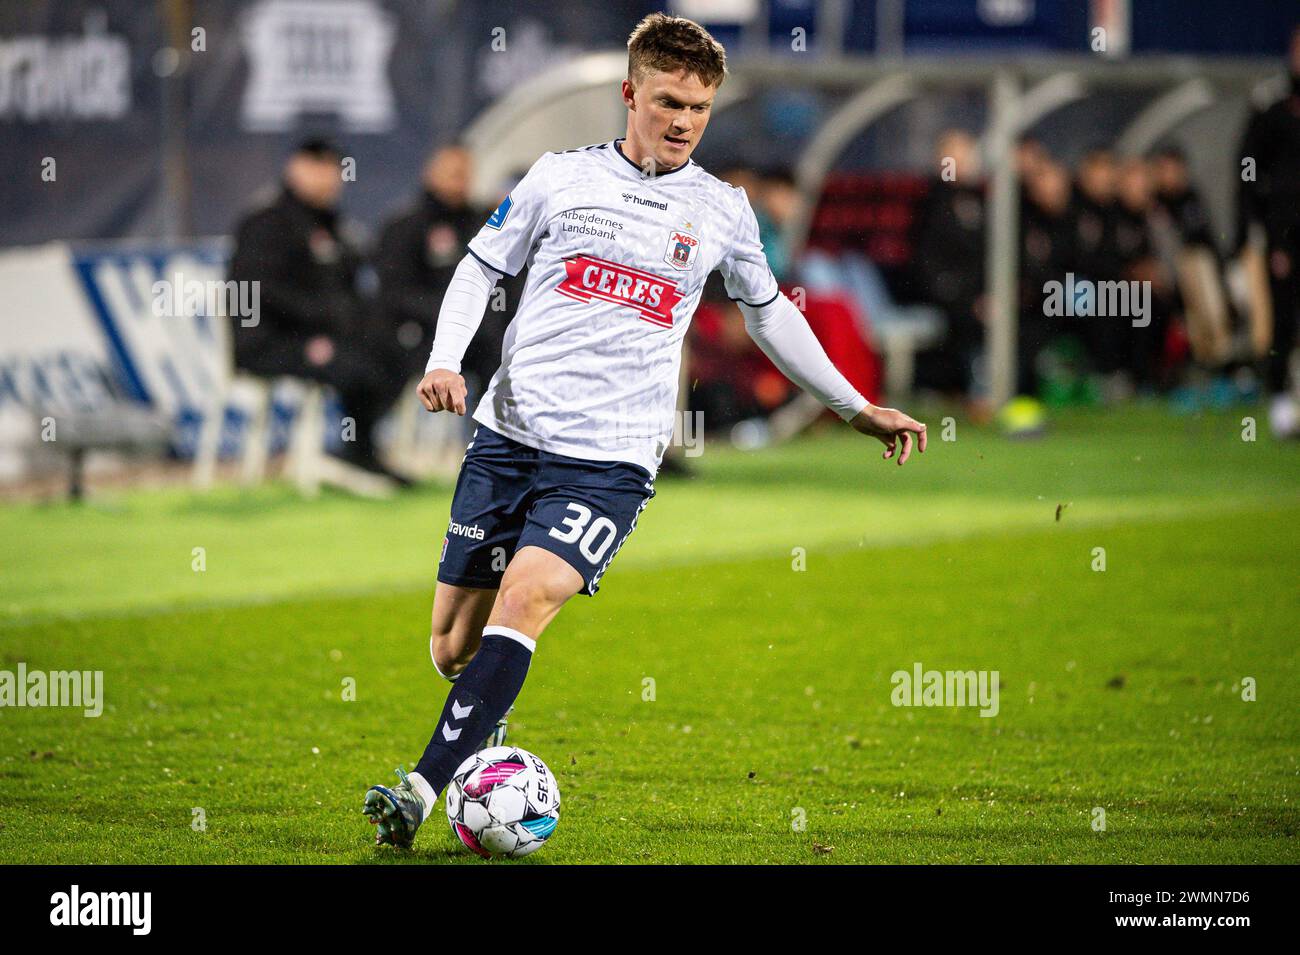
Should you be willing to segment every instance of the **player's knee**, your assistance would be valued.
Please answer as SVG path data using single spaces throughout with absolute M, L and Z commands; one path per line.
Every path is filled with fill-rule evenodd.
M 506 581 L 499 593 L 497 606 L 507 619 L 525 622 L 546 615 L 559 603 L 563 603 L 556 593 L 554 588 L 544 581 L 526 578 L 515 581 Z
M 440 632 L 435 630 L 431 633 L 430 646 L 431 655 L 435 668 L 443 677 L 452 677 L 460 673 L 468 664 L 474 655 L 466 641 L 452 631 Z

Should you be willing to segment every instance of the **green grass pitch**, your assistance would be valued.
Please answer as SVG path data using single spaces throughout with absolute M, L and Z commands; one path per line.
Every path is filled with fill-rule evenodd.
M 959 421 L 952 442 L 931 416 L 931 450 L 902 469 L 879 460 L 880 446 L 841 427 L 773 451 L 745 455 L 708 443 L 692 481 L 665 480 L 594 598 L 575 598 L 544 636 L 512 722 L 511 741 L 541 755 L 557 774 L 563 798 L 560 826 L 549 844 L 525 862 L 949 862 L 1300 862 L 1300 684 L 1298 680 L 1300 448 L 1242 439 L 1241 413 L 1178 417 L 1149 409 L 1061 415 L 1043 439 L 1017 442 Z M 364 791 L 419 755 L 446 694 L 427 657 L 427 616 L 450 490 L 428 488 L 382 504 L 330 495 L 308 502 L 274 487 L 251 493 L 138 492 L 91 506 L 9 506 L 0 511 L 0 668 L 103 670 L 106 710 L 97 720 L 66 709 L 0 709 L 0 862 L 481 863 L 456 845 L 438 809 L 409 854 L 377 849 L 359 808 Z M 1000 713 L 985 719 L 973 708 L 893 707 L 890 674 L 920 663 L 927 669 L 999 671 Z

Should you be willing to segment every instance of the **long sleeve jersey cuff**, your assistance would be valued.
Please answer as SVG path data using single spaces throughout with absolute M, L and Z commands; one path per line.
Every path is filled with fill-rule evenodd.
M 471 255 L 466 255 L 459 263 L 444 295 L 437 321 L 435 338 L 426 367 L 426 374 L 436 369 L 445 369 L 459 373 L 464 355 L 482 320 L 492 290 L 501 275 Z
M 850 420 L 870 404 L 835 367 L 816 338 L 803 315 L 783 293 L 771 302 L 760 307 L 739 303 L 748 334 L 784 375 L 846 421 Z

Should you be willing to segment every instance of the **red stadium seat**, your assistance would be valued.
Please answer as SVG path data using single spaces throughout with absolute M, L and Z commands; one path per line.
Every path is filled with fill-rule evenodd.
M 885 269 L 901 268 L 910 264 L 913 256 L 911 233 L 917 206 L 928 192 L 929 184 L 925 177 L 910 173 L 890 172 L 853 173 L 839 172 L 828 177 L 813 217 L 809 245 L 830 251 L 855 250 L 863 252 Z

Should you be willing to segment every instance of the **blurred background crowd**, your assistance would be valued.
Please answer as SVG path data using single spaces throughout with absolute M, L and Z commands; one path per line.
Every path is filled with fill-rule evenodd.
M 616 82 L 575 87 L 579 62 L 617 76 L 622 37 L 651 6 L 642 3 L 495 5 L 354 0 L 131 4 L 81 1 L 0 11 L 0 45 L 6 53 L 0 107 L 6 165 L 30 171 L 5 184 L 0 283 L 7 304 L 0 355 L 0 480 L 22 480 L 36 459 L 19 450 L 35 416 L 97 413 L 114 404 L 150 407 L 172 423 L 164 444 L 173 459 L 194 455 L 211 391 L 221 392 L 218 456 L 229 457 L 248 434 L 230 376 L 324 384 L 334 413 L 355 421 L 355 435 L 328 448 L 344 462 L 401 484 L 413 475 L 391 452 L 393 423 L 426 361 L 443 292 L 470 238 L 538 154 L 622 135 Z M 1013 394 L 1034 403 L 1029 431 L 1052 406 L 1167 399 L 1178 409 L 1264 400 L 1275 436 L 1299 435 L 1291 362 L 1300 297 L 1300 31 L 1282 5 L 1251 1 L 1226 14 L 1155 0 L 1096 2 L 886 0 L 774 2 L 674 3 L 672 9 L 705 22 L 728 46 L 733 72 L 696 160 L 750 195 L 772 269 L 845 375 L 876 402 L 923 397 L 988 421 L 1006 402 L 990 383 L 992 185 L 1003 163 L 1014 164 Z M 683 367 L 682 411 L 700 412 L 706 429 L 751 446 L 796 432 L 819 418 L 746 336 L 739 312 L 715 280 L 694 317 Z M 991 147 L 989 94 L 977 70 L 1027 59 L 1071 74 L 1136 76 L 1073 95 L 1015 132 L 1009 156 Z M 185 266 L 198 275 L 260 284 L 260 321 L 214 335 L 218 315 L 188 309 L 189 331 L 161 325 L 138 289 Z M 944 75 L 946 87 L 903 99 L 841 142 L 820 171 L 810 154 L 866 81 L 833 70 L 854 62 L 892 65 L 894 77 Z M 524 276 L 504 281 L 464 364 L 473 400 L 493 375 Z M 1139 282 L 1145 313 L 1107 318 L 1078 313 L 1077 286 Z M 1123 134 L 1163 103 L 1172 118 L 1144 141 Z M 1161 62 L 1172 78 L 1163 88 L 1141 82 L 1143 62 Z M 801 82 L 803 62 L 827 67 Z

